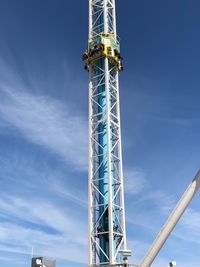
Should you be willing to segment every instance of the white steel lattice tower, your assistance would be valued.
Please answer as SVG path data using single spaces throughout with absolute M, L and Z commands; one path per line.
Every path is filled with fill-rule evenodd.
M 100 265 L 111 265 L 122 264 L 123 260 L 123 252 L 126 251 L 126 232 L 125 227 L 124 194 L 121 143 L 120 111 L 118 74 L 123 68 L 121 63 L 122 59 L 120 53 L 120 44 L 116 32 L 115 0 L 89 0 L 89 38 L 88 47 L 86 51 L 83 55 L 85 66 L 89 73 L 89 174 L 88 205 L 89 235 L 88 239 L 89 245 L 88 253 L 89 257 L 89 266 Z

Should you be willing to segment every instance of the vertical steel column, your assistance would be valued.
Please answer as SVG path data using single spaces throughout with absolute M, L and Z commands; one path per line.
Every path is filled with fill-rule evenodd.
M 111 103 L 110 94 L 109 73 L 109 65 L 108 58 L 105 58 L 105 80 L 106 100 L 107 105 L 106 110 L 106 120 L 107 140 L 107 165 L 108 185 L 108 205 L 109 233 L 109 256 L 110 264 L 114 264 L 114 254 L 113 225 L 113 197 L 113 181 L 111 165 L 112 165 L 111 150 L 111 146 L 112 138 L 111 133 L 112 135 L 112 129 L 110 119 L 110 113 Z
M 93 196 L 92 189 L 92 130 L 91 126 L 92 122 L 91 123 L 92 115 L 92 100 L 91 102 L 92 94 L 92 87 L 91 70 L 89 70 L 89 97 L 88 101 L 89 105 L 89 110 L 88 123 L 89 121 L 88 127 L 89 125 L 88 134 L 88 234 L 89 232 L 88 239 L 88 259 L 89 265 L 91 265 L 93 261 L 93 255 L 92 240 L 90 234 L 91 233 L 93 228 L 92 213 L 92 207 L 93 199 L 92 201 Z
M 118 150 L 118 156 L 121 160 L 119 165 L 120 179 L 121 184 L 120 197 L 121 206 L 123 207 L 121 214 L 121 219 L 123 232 L 124 244 L 124 250 L 127 250 L 126 241 L 126 230 L 125 217 L 125 213 L 124 196 L 124 184 L 123 173 L 122 156 L 122 146 L 121 142 L 120 142 Z M 120 107 L 120 101 L 118 101 L 117 104 L 117 111 L 116 111 L 118 119 L 119 119 L 118 124 L 119 122 L 119 138 L 121 141 L 121 124 Z M 117 71 L 116 76 L 116 82 L 117 94 L 117 98 L 120 99 L 119 90 L 119 75 Z

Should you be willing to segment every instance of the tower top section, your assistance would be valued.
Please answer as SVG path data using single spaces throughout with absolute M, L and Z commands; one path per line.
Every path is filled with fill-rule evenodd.
M 95 35 L 104 33 L 107 34 L 114 34 L 115 38 L 116 38 L 117 33 L 116 32 L 116 17 L 115 0 L 89 0 L 89 38 L 93 38 Z
M 122 58 L 120 52 L 120 39 L 117 37 L 116 28 L 115 0 L 89 0 L 89 37 L 87 49 L 83 55 L 83 61 L 85 61 L 85 69 L 88 70 L 91 63 L 98 59 L 102 57 L 106 57 L 117 67 L 118 71 L 123 70 L 122 63 Z

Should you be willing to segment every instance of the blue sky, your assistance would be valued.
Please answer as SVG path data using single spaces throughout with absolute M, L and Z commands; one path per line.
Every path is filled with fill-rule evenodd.
M 57 257 L 57 267 L 86 266 L 87 258 L 87 123 L 88 75 L 83 69 L 81 54 L 86 48 L 88 29 L 88 1 L 44 0 L 0 0 L 0 189 L 0 267 L 30 267 L 31 249 L 34 246 L 34 254 Z M 199 162 L 200 148 L 199 142 L 200 122 L 199 91 L 200 79 L 199 73 L 200 65 L 199 9 L 200 5 L 199 0 L 166 0 L 126 0 L 117 2 L 118 33 L 121 37 L 125 71 L 120 76 L 121 116 L 126 202 L 128 246 L 133 250 L 132 263 L 139 263 L 171 211 L 200 166 Z M 179 267 L 198 267 L 200 260 L 199 248 L 200 244 L 200 196 L 197 195 L 152 266 L 156 267 L 167 266 L 168 261 L 176 259 Z

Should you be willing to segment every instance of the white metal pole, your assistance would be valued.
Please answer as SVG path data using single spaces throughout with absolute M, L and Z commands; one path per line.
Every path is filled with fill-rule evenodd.
M 33 258 L 34 252 L 34 247 L 32 246 L 31 254 L 31 258 Z
M 93 261 L 92 256 L 93 258 L 92 249 L 92 240 L 91 242 L 92 236 L 92 228 L 93 230 L 92 223 L 93 223 L 92 220 L 92 140 L 92 135 L 91 130 L 92 132 L 92 125 L 91 127 L 92 121 L 92 88 L 91 71 L 91 67 L 90 65 L 89 72 L 89 98 L 88 100 L 89 104 L 89 108 L 88 127 L 89 125 L 88 134 L 89 132 L 88 141 L 88 259 L 89 265 L 93 265 Z
M 109 0 L 104 0 L 104 33 L 106 33 L 107 35 L 108 31 L 108 12 L 107 1 Z
M 93 25 L 92 16 L 92 0 L 89 0 L 89 38 L 93 37 L 92 36 L 92 23 Z
M 113 29 L 115 37 L 117 40 L 117 36 L 116 23 L 116 9 L 115 0 L 113 0 Z
M 122 210 L 122 215 L 121 213 L 122 219 L 121 217 L 122 223 L 123 232 L 124 242 L 124 250 L 126 250 L 126 231 L 125 216 L 125 212 L 124 195 L 124 185 L 123 168 L 123 159 L 122 154 L 121 137 L 121 126 L 120 109 L 120 104 L 119 87 L 119 74 L 117 70 L 116 77 L 116 81 L 117 97 L 118 101 L 117 102 L 117 113 L 119 128 L 119 140 L 118 151 L 118 155 L 120 160 L 119 169 L 121 186 L 120 195 L 120 199 Z
M 114 256 L 113 237 L 113 207 L 112 198 L 113 200 L 112 191 L 112 185 L 111 166 L 111 131 L 110 126 L 111 128 L 110 117 L 110 97 L 109 78 L 109 65 L 108 58 L 105 58 L 105 80 L 106 100 L 106 117 L 107 137 L 107 161 L 108 181 L 108 205 L 109 225 L 109 256 L 110 264 L 114 264 Z
M 113 207 L 112 198 L 113 200 L 112 191 L 112 186 L 111 165 L 111 132 L 110 125 L 111 127 L 110 118 L 110 98 L 109 77 L 109 62 L 107 56 L 105 59 L 105 81 L 106 101 L 106 117 L 107 137 L 107 161 L 108 181 L 108 205 L 109 225 L 109 262 L 110 264 L 114 264 L 114 253 L 113 234 Z M 108 12 L 107 1 L 109 0 L 104 0 L 104 33 L 108 33 Z

